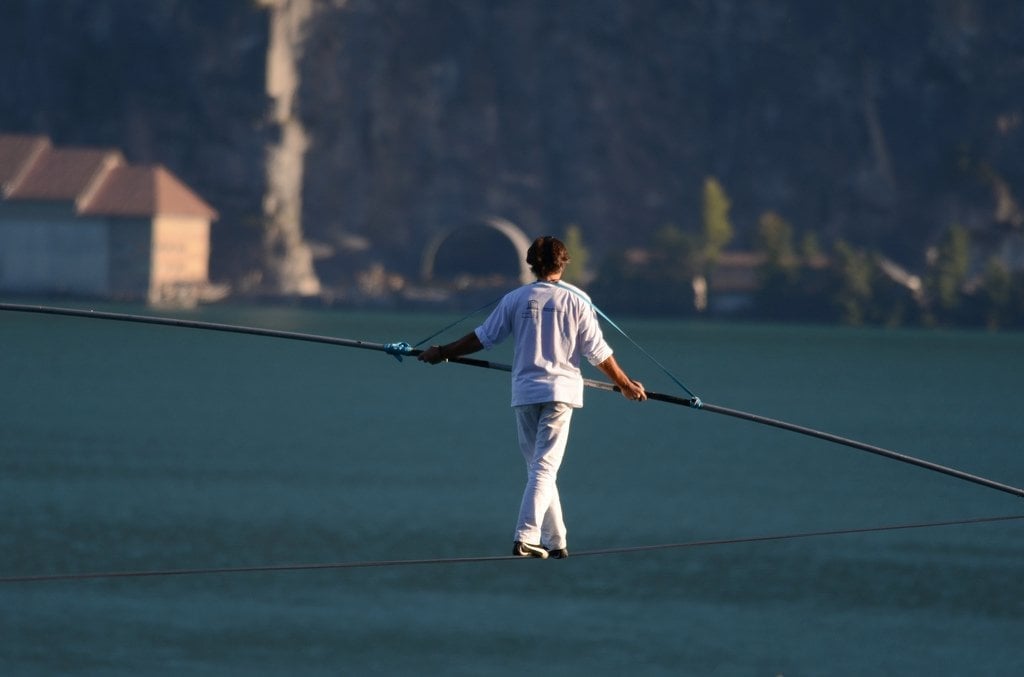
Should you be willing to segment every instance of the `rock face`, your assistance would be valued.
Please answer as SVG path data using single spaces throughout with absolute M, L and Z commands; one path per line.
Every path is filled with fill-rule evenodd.
M 267 54 L 267 93 L 271 100 L 270 124 L 278 129 L 277 139 L 268 145 L 266 161 L 266 192 L 263 199 L 264 225 L 264 262 L 269 278 L 269 291 L 285 295 L 313 296 L 320 293 L 320 283 L 313 268 L 312 253 L 302 235 L 302 200 L 305 157 L 309 141 L 298 112 L 296 97 L 300 82 L 299 67 L 305 43 L 307 25 L 313 14 L 313 0 L 264 0 L 270 8 L 270 33 Z
M 754 244 L 759 216 L 770 210 L 802 232 L 815 231 L 824 246 L 837 239 L 880 250 L 911 270 L 920 265 L 926 247 L 953 222 L 990 237 L 1021 229 L 1024 176 L 1024 13 L 1016 0 L 926 0 L 898 3 L 867 2 L 615 0 L 522 1 L 308 0 L 197 3 L 193 1 L 21 0 L 0 5 L 0 129 L 49 133 L 57 143 L 119 146 L 133 162 L 162 162 L 216 206 L 212 276 L 299 295 L 351 281 L 374 265 L 415 277 L 423 250 L 438 231 L 492 215 L 511 220 L 531 235 L 561 232 L 576 223 L 593 258 L 650 240 L 667 223 L 695 233 L 700 225 L 701 190 L 707 176 L 716 177 L 728 198 L 738 246 Z

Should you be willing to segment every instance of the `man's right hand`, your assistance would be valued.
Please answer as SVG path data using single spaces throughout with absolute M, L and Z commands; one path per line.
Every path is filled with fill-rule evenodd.
M 426 362 L 430 364 L 436 364 L 446 360 L 442 353 L 441 346 L 431 346 L 420 353 L 417 359 L 420 361 Z
M 643 384 L 637 381 L 630 380 L 625 387 L 620 387 L 620 391 L 625 398 L 632 401 L 644 401 L 648 399 Z

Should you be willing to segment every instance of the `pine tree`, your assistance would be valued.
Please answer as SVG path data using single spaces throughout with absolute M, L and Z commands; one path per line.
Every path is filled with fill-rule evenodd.
M 967 229 L 956 223 L 950 227 L 941 243 L 931 254 L 932 264 L 926 287 L 934 307 L 939 312 L 938 320 L 955 321 L 962 306 L 963 293 L 962 289 L 967 279 L 970 261 L 970 237 Z
M 869 319 L 873 294 L 873 281 L 874 271 L 870 256 L 863 251 L 855 248 L 841 240 L 834 247 L 836 273 L 839 277 L 839 289 L 835 299 L 840 311 L 842 322 L 849 325 L 860 325 Z
M 734 230 L 729 218 L 730 202 L 723 188 L 717 179 L 709 176 L 704 180 L 703 195 L 703 235 L 704 239 L 703 256 L 706 267 L 714 265 L 721 252 L 734 236 Z
M 563 277 L 567 282 L 580 285 L 585 284 L 593 278 L 588 266 L 590 258 L 590 254 L 583 241 L 581 228 L 576 224 L 569 224 L 566 229 L 564 237 L 564 243 L 569 252 L 571 259 L 569 264 L 566 268 Z

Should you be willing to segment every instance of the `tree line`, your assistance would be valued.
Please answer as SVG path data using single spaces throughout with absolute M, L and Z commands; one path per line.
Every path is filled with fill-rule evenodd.
M 748 244 L 740 264 L 748 282 L 737 289 L 724 289 L 717 282 L 723 275 L 725 265 L 735 266 L 734 230 L 729 218 L 730 202 L 719 180 L 708 176 L 704 182 L 700 226 L 687 229 L 671 223 L 661 226 L 646 243 L 636 249 L 616 250 L 594 265 L 581 225 L 570 224 L 563 235 L 574 259 L 566 273 L 567 280 L 588 285 L 603 306 L 618 312 L 677 317 L 727 316 L 744 319 L 840 324 L 849 326 L 978 327 L 994 330 L 1024 328 L 1024 270 L 1014 270 L 1005 258 L 985 255 L 990 248 L 977 245 L 970 229 L 955 223 L 946 227 L 939 241 L 924 252 L 922 269 L 911 273 L 880 252 L 839 238 L 825 247 L 812 230 L 801 232 L 775 211 L 761 213 L 753 242 Z M 716 298 L 728 293 L 742 300 L 726 308 L 716 307 Z

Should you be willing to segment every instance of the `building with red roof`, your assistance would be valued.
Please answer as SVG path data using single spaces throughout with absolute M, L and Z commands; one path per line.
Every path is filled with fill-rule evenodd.
M 143 301 L 152 304 L 190 304 L 218 293 L 208 278 L 211 225 L 218 213 L 162 165 L 130 165 L 117 149 L 54 146 L 46 136 L 0 134 L 0 292 L 34 295 L 56 294 Z

